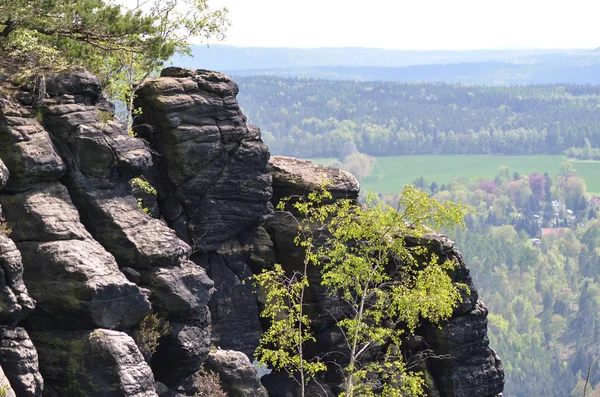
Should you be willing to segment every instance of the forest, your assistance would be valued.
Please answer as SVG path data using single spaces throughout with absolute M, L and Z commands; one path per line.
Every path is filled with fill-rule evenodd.
M 543 154 L 560 154 L 572 147 L 582 148 L 588 138 L 592 149 L 600 147 L 600 86 L 586 85 L 476 86 L 463 84 L 335 81 L 304 78 L 285 78 L 270 76 L 236 77 L 240 90 L 239 101 L 250 121 L 262 127 L 264 139 L 273 153 L 306 158 L 325 157 L 340 157 L 340 150 L 346 142 L 354 142 L 360 152 L 374 156 L 388 156 L 412 154 L 505 154 L 520 155 Z
M 506 166 L 501 166 L 494 177 L 455 178 L 449 182 L 433 179 L 424 169 L 412 183 L 435 198 L 469 204 L 474 212 L 465 217 L 466 229 L 448 233 L 455 241 L 472 272 L 480 297 L 488 307 L 490 344 L 502 357 L 506 373 L 505 397 L 582 397 L 588 369 L 590 374 L 586 396 L 600 396 L 600 247 L 599 199 L 590 194 L 582 176 L 565 160 L 548 169 L 522 175 Z M 250 121 L 260 125 L 273 154 L 305 157 L 338 158 L 334 165 L 350 170 L 364 180 L 377 171 L 377 156 L 398 156 L 410 154 L 492 154 L 515 155 L 556 154 L 588 161 L 597 159 L 600 151 L 600 85 L 545 85 L 494 87 L 438 83 L 358 82 L 256 76 L 237 78 L 240 88 L 239 99 Z M 391 205 L 397 201 L 398 193 L 380 193 L 379 197 Z
M 463 254 L 471 270 L 480 295 L 489 309 L 489 330 L 491 346 L 500 353 L 506 372 L 505 396 L 523 397 L 528 396 L 582 397 L 588 368 L 591 368 L 589 381 L 594 390 L 587 389 L 587 396 L 600 396 L 600 370 L 598 351 L 600 340 L 600 222 L 597 218 L 598 202 L 586 200 L 585 183 L 579 178 L 567 173 L 553 177 L 547 174 L 532 173 L 528 176 L 520 176 L 501 166 L 495 179 L 479 178 L 457 179 L 439 188 L 433 182 L 430 186 L 422 177 L 415 181 L 437 198 L 461 201 L 470 204 L 477 212 L 466 217 L 467 229 L 450 233 Z

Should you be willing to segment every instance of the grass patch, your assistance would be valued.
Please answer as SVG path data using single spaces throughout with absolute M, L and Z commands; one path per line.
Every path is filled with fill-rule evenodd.
M 585 180 L 588 192 L 596 195 L 600 195 L 600 161 L 578 160 L 568 160 L 574 166 L 577 171 L 577 175 L 581 177 Z
M 548 172 L 551 176 L 555 176 L 560 163 L 568 160 L 564 155 L 508 156 L 495 155 L 412 155 L 408 156 L 377 157 L 378 166 L 371 175 L 360 182 L 362 191 L 370 190 L 380 193 L 392 193 L 400 191 L 405 184 L 409 184 L 422 175 L 429 183 L 435 182 L 439 185 L 445 184 L 457 177 L 464 177 L 468 178 L 480 176 L 491 178 L 495 177 L 500 166 L 504 165 L 510 167 L 512 172 L 517 172 L 522 175 L 528 175 L 533 172 L 543 173 Z M 593 193 L 600 192 L 600 161 L 587 161 L 569 160 L 577 170 L 577 175 L 581 176 L 586 182 L 588 191 Z M 310 160 L 324 166 L 330 164 L 336 159 L 326 158 L 319 158 Z

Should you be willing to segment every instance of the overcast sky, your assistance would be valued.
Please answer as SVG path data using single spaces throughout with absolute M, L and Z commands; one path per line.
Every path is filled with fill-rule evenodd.
M 240 46 L 297 47 L 365 47 L 424 50 L 439 49 L 458 50 L 473 49 L 546 48 L 600 48 L 600 0 L 362 0 L 303 0 L 299 1 L 281 0 L 208 0 L 211 7 L 227 7 L 230 11 L 231 26 L 225 43 Z

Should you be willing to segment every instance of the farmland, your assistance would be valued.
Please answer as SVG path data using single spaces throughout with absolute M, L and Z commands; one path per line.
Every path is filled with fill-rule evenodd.
M 458 177 L 464 177 L 468 178 L 480 176 L 491 178 L 495 177 L 499 167 L 503 165 L 510 167 L 511 171 L 524 175 L 534 172 L 542 173 L 547 172 L 554 177 L 561 162 L 569 161 L 577 171 L 577 175 L 583 178 L 586 182 L 588 191 L 596 194 L 600 193 L 600 162 L 575 160 L 569 159 L 562 155 L 503 156 L 489 155 L 409 155 L 405 156 L 377 157 L 377 166 L 371 174 L 361 182 L 362 190 L 370 190 L 380 193 L 390 193 L 399 191 L 403 185 L 412 183 L 417 177 L 424 177 L 429 183 L 435 182 L 440 186 Z M 311 159 L 320 164 L 327 165 L 332 163 L 335 159 L 331 158 Z

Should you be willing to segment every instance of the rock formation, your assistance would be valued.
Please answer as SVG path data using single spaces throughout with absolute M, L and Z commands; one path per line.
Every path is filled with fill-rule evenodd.
M 257 344 L 261 332 L 256 297 L 250 285 L 242 282 L 253 274 L 248 260 L 252 254 L 252 233 L 271 211 L 269 203 L 272 194 L 271 179 L 268 169 L 269 151 L 260 138 L 258 127 L 249 126 L 236 101 L 237 85 L 224 75 L 216 72 L 168 68 L 162 71 L 162 78 L 149 81 L 139 91 L 136 106 L 141 106 L 145 111 L 136 121 L 135 132 L 148 141 L 154 153 L 158 176 L 159 204 L 162 215 L 179 236 L 194 247 L 193 261 L 203 267 L 215 284 L 215 292 L 211 304 L 213 343 L 221 348 L 242 351 L 251 356 Z
M 166 68 L 160 78 L 148 80 L 138 92 L 136 103 L 144 112 L 135 121 L 133 138 L 114 117 L 114 107 L 103 99 L 99 79 L 82 69 L 48 76 L 45 109 L 33 112 L 28 87 L 11 86 L 0 98 L 0 202 L 2 206 L 0 232 L 0 306 L 0 370 L 0 391 L 6 383 L 8 396 L 85 396 L 184 397 L 202 391 L 197 376 L 205 368 L 218 373 L 229 396 L 295 396 L 294 383 L 275 373 L 259 380 L 251 359 L 262 331 L 259 300 L 247 278 L 276 262 L 292 270 L 302 262 L 302 251 L 292 243 L 297 230 L 289 216 L 272 210 L 281 197 L 305 194 L 329 181 L 334 198 L 358 198 L 359 185 L 350 174 L 295 159 L 270 156 L 257 127 L 248 125 L 236 101 L 237 85 L 226 76 L 212 71 Z M 498 356 L 488 347 L 486 309 L 480 301 L 459 252 L 446 237 L 435 235 L 413 244 L 425 244 L 440 257 L 458 260 L 455 280 L 468 284 L 472 291 L 442 330 L 425 324 L 410 342 L 410 353 L 425 374 L 430 396 L 495 396 L 502 392 L 503 373 Z M 332 349 L 331 336 L 338 332 L 327 313 L 331 301 L 316 287 L 309 298 L 320 350 Z M 151 359 L 138 336 L 143 320 L 152 312 L 169 322 Z M 159 193 L 156 197 L 131 189 L 130 180 L 140 177 L 151 182 Z M 429 360 L 429 352 L 450 357 L 445 360 Z M 333 394 L 337 384 L 331 380 L 324 388 Z M 140 197 L 148 213 L 139 208 Z

